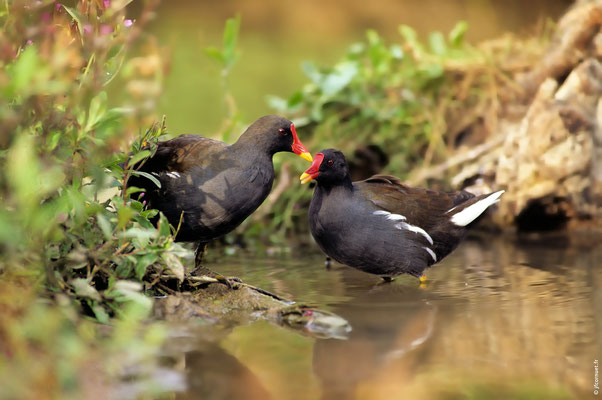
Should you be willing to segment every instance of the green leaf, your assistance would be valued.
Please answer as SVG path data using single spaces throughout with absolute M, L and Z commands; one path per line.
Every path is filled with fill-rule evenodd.
M 305 62 L 302 62 L 301 67 L 303 72 L 312 82 L 318 86 L 320 86 L 323 78 L 323 76 L 312 62 L 307 61 L 303 61 Z
M 447 51 L 447 47 L 445 41 L 444 35 L 440 32 L 436 31 L 437 32 L 432 32 L 429 36 L 429 45 L 433 53 L 440 56 L 444 55 Z
M 449 33 L 448 38 L 450 44 L 455 47 L 458 47 L 462 45 L 464 41 L 466 33 L 468 29 L 468 23 L 465 21 L 459 21 Z
M 106 92 L 102 91 L 96 96 L 91 100 L 86 123 L 85 128 L 84 128 L 86 132 L 92 130 L 95 126 L 102 118 L 106 112 L 107 96 Z
M 47 149 L 50 151 L 54 150 L 57 146 L 60 140 L 62 135 L 62 131 L 54 131 L 49 134 L 49 135 L 47 139 Z
M 399 60 L 403 59 L 404 53 L 402 47 L 398 45 L 392 45 L 390 48 L 390 54 L 393 59 L 397 59 Z
M 118 221 L 118 229 L 123 229 L 132 218 L 134 214 L 133 210 L 129 207 L 127 206 L 123 206 L 118 209 L 117 213 Z
M 146 178 L 150 180 L 159 188 L 161 188 L 161 184 L 159 180 L 157 178 L 150 174 L 145 172 L 139 171 L 134 171 L 136 170 L 132 171 L 131 170 L 131 174 L 135 176 L 141 176 Z
M 157 215 L 157 214 L 159 211 L 155 209 L 148 209 L 150 210 L 145 210 L 141 212 L 140 211 L 140 216 L 144 217 L 145 218 L 150 219 Z
M 240 14 L 233 18 L 229 18 L 226 22 L 223 39 L 223 50 L 222 52 L 225 66 L 228 70 L 233 66 L 236 61 L 238 57 L 237 44 L 237 40 L 240 27 L 241 19 Z
M 400 25 L 398 29 L 399 29 L 399 32 L 404 40 L 410 44 L 414 44 L 417 43 L 417 34 L 415 30 L 409 26 L 405 25 Z
M 152 300 L 148 297 L 141 293 L 142 285 L 138 282 L 124 280 L 120 280 L 115 283 L 114 290 L 117 295 L 115 300 L 122 301 L 130 301 L 142 307 L 145 311 L 150 311 L 152 304 Z
M 225 62 L 224 57 L 221 51 L 221 50 L 218 49 L 214 47 L 209 47 L 204 49 L 205 54 L 212 58 L 220 63 L 224 64 Z
M 157 237 L 157 231 L 154 229 L 147 229 L 134 227 L 127 230 L 119 235 L 124 238 L 131 238 L 148 239 L 152 239 Z
M 142 150 L 131 157 L 128 162 L 129 165 L 132 166 L 136 164 L 140 161 L 150 156 L 152 151 L 148 150 Z
M 29 88 L 39 66 L 39 59 L 37 49 L 35 45 L 30 45 L 21 52 L 17 60 L 11 69 L 12 73 L 12 84 L 14 91 L 18 93 L 25 89 Z
M 267 97 L 266 95 L 266 100 L 269 106 L 270 107 L 275 110 L 279 112 L 283 112 L 287 110 L 288 106 L 287 101 L 281 97 L 272 95 L 268 95 Z
M 102 214 L 98 213 L 97 215 L 97 219 L 98 225 L 100 228 L 106 240 L 110 240 L 112 238 L 112 234 L 113 230 L 111 225 L 109 222 Z
M 177 256 L 170 252 L 168 250 L 161 255 L 166 264 L 167 268 L 172 271 L 179 281 L 183 281 L 184 277 L 184 267 L 180 260 Z
M 126 108 L 122 107 L 116 107 L 104 112 L 93 128 L 100 130 L 105 129 L 114 124 L 116 124 L 126 115 L 131 114 L 131 109 Z
M 155 263 L 158 259 L 158 255 L 155 253 L 148 253 L 139 258 L 138 259 L 135 269 L 136 277 L 141 280 L 146 273 L 148 267 Z
M 91 308 L 96 318 L 99 322 L 104 324 L 108 324 L 110 320 L 110 318 L 108 314 L 102 305 L 95 301 L 91 301 Z
M 326 76 L 322 85 L 321 86 L 323 93 L 328 96 L 332 96 L 340 91 L 348 85 L 358 72 L 357 66 L 355 62 L 344 62 L 335 66 L 334 71 Z
M 161 212 L 159 222 L 157 226 L 159 232 L 159 236 L 162 237 L 167 237 L 171 236 L 171 232 L 170 225 L 166 217 Z
M 77 295 L 81 297 L 85 297 L 90 298 L 97 301 L 101 301 L 101 297 L 97 290 L 89 284 L 87 280 L 83 279 L 73 279 L 70 283 L 74 288 Z

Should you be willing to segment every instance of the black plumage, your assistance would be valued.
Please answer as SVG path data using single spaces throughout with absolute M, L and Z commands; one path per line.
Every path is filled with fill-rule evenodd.
M 160 189 L 149 179 L 142 176 L 132 176 L 127 184 L 144 189 L 143 199 L 148 202 L 148 207 L 161 211 L 175 228 L 179 226 L 176 241 L 198 241 L 203 248 L 206 243 L 233 230 L 260 206 L 270 192 L 274 178 L 273 155 L 278 152 L 293 152 L 311 161 L 311 156 L 298 138 L 292 121 L 276 116 L 264 116 L 255 122 L 231 145 L 197 135 L 185 135 L 159 143 L 154 155 L 135 168 L 140 171 L 152 174 L 162 183 Z
M 309 211 L 309 222 L 312 235 L 322 250 L 329 256 L 339 262 L 366 272 L 389 278 L 405 273 L 421 278 L 424 270 L 442 259 L 455 249 L 466 234 L 466 227 L 495 202 L 504 191 L 479 196 L 463 191 L 450 193 L 409 187 L 393 176 L 375 175 L 365 180 L 352 183 L 347 163 L 342 153 L 331 148 L 317 154 L 312 165 L 301 177 L 303 183 L 315 179 L 317 183 Z

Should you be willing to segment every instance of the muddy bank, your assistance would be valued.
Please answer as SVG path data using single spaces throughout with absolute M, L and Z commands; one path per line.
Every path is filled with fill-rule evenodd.
M 312 337 L 342 339 L 346 338 L 352 329 L 349 323 L 343 318 L 328 311 L 316 308 L 311 305 L 293 302 L 254 286 L 242 282 L 231 288 L 221 283 L 210 283 L 197 288 L 192 291 L 176 292 L 155 301 L 154 314 L 156 318 L 176 323 L 196 321 L 208 325 L 214 325 L 223 328 L 230 328 L 243 324 L 247 324 L 260 320 L 266 320 L 283 327 Z

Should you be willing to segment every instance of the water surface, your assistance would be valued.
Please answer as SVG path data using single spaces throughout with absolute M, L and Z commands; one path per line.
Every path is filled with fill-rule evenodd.
M 519 246 L 506 240 L 465 241 L 455 252 L 429 271 L 427 285 L 419 285 L 415 278 L 402 277 L 390 284 L 381 284 L 378 278 L 336 264 L 328 271 L 324 266 L 324 257 L 318 253 L 283 258 L 255 259 L 244 256 L 224 259 L 213 268 L 289 298 L 334 312 L 348 320 L 353 329 L 347 339 L 320 339 L 289 330 L 268 322 L 257 322 L 220 330 L 208 342 L 205 330 L 183 349 L 181 366 L 187 377 L 189 391 L 177 395 L 179 399 L 422 399 L 593 398 L 594 360 L 602 358 L 602 267 L 602 249 L 573 246 L 550 240 Z

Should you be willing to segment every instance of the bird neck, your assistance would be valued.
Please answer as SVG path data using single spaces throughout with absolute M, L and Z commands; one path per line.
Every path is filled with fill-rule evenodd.
M 321 190 L 324 194 L 328 195 L 332 193 L 349 192 L 353 191 L 353 185 L 349 174 L 347 174 L 344 179 L 336 182 L 318 182 L 317 188 Z
M 269 162 L 271 163 L 274 152 L 270 150 L 269 146 L 256 136 L 252 136 L 243 134 L 239 138 L 235 143 L 230 146 L 231 150 L 235 154 L 238 159 L 249 159 L 249 161 L 256 161 Z

